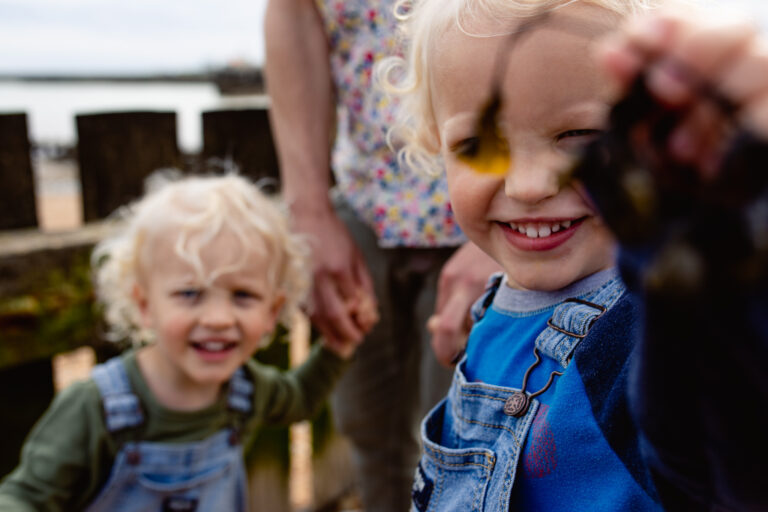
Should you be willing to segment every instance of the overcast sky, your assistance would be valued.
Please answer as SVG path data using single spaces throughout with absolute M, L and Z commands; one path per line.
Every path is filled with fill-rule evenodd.
M 243 59 L 256 63 L 263 63 L 263 17 L 266 0 L 0 0 L 0 73 L 19 72 L 108 72 L 187 71 L 222 65 L 234 59 Z
M 195 71 L 220 66 L 237 58 L 258 64 L 263 63 L 263 17 L 266 0 L 0 0 L 0 73 L 123 73 Z M 764 0 L 719 0 L 725 4 L 746 4 L 761 26 L 768 26 L 768 2 Z

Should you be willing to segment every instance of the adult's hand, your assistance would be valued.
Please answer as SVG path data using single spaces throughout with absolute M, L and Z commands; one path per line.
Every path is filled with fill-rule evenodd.
M 327 343 L 341 354 L 349 354 L 350 344 L 357 345 L 376 320 L 375 300 L 369 274 L 362 257 L 345 227 L 337 217 L 328 196 L 331 179 L 329 146 L 334 120 L 334 94 L 327 40 L 321 17 L 313 0 L 270 0 L 267 5 L 264 25 L 266 48 L 265 76 L 271 100 L 269 114 L 278 156 L 284 198 L 290 206 L 295 229 L 309 237 L 312 243 L 314 275 L 312 321 L 325 337 Z
M 472 243 L 467 242 L 455 252 L 442 269 L 439 279 L 435 313 L 429 320 L 428 327 L 432 334 L 431 344 L 436 357 L 441 364 L 448 366 L 455 364 L 457 358 L 464 349 L 468 333 L 471 326 L 470 309 L 475 300 L 483 293 L 487 280 L 492 273 L 503 270 L 498 263 Z
M 310 315 L 313 323 L 320 331 L 331 346 L 338 347 L 349 344 L 357 345 L 376 322 L 376 301 L 371 278 L 366 264 L 360 252 L 345 226 L 330 206 L 318 208 L 293 207 L 295 229 L 309 237 L 312 248 L 313 273 L 314 277 Z

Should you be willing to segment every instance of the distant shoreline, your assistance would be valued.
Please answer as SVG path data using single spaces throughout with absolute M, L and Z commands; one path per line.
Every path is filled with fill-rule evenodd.
M 215 82 L 218 72 L 202 72 L 200 73 L 165 74 L 119 75 L 99 75 L 71 74 L 73 75 L 53 74 L 28 75 L 22 74 L 0 74 L 0 81 L 47 82 L 158 82 Z
M 0 73 L 0 82 L 72 83 L 105 82 L 124 83 L 214 83 L 222 94 L 240 94 L 244 93 L 257 94 L 264 94 L 264 81 L 262 68 L 254 66 L 245 66 L 241 67 L 232 66 L 202 72 L 180 73 L 119 74 L 22 74 Z

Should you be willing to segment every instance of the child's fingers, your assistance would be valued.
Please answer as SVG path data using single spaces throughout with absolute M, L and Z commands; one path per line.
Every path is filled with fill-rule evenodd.
M 740 58 L 734 60 L 727 66 L 727 70 L 718 81 L 718 90 L 725 96 L 741 106 L 760 100 L 762 96 L 768 95 L 768 42 L 763 38 L 757 38 Z
M 653 56 L 660 54 L 676 36 L 678 29 L 678 20 L 672 17 L 662 17 L 657 15 L 643 17 L 606 36 L 596 47 L 596 55 L 599 63 L 621 87 L 627 87 L 639 73 L 645 69 Z
M 750 53 L 751 45 L 755 42 L 757 31 L 753 24 L 743 21 L 708 20 L 700 17 L 687 17 L 675 12 L 662 12 L 639 18 L 605 40 L 598 48 L 598 58 L 603 68 L 625 87 L 642 71 L 647 72 L 649 89 L 661 100 L 671 105 L 683 105 L 691 101 L 696 95 L 696 88 L 706 83 L 715 85 L 729 75 L 729 69 Z M 744 70 L 736 81 L 736 90 L 752 80 Z
M 313 315 L 313 320 L 318 328 L 331 340 L 348 339 L 358 340 L 362 339 L 363 334 L 352 318 L 343 297 L 342 297 L 335 281 L 327 276 L 317 276 L 315 283 L 315 311 Z
M 700 170 L 701 176 L 705 179 L 713 178 L 732 135 L 732 123 L 724 117 L 723 113 L 718 106 L 711 102 L 696 102 L 691 108 L 684 119 L 674 130 L 668 141 L 668 149 L 671 155 L 680 162 L 691 165 Z

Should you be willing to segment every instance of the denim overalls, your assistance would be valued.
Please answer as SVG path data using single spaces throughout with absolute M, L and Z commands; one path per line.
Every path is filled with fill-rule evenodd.
M 182 443 L 167 443 L 136 441 L 124 442 L 116 456 L 109 479 L 99 494 L 86 510 L 90 512 L 156 511 L 191 512 L 245 511 L 247 504 L 246 477 L 241 447 L 235 428 L 226 428 L 201 441 Z M 122 359 L 117 357 L 93 368 L 92 377 L 101 392 L 107 430 L 113 435 L 126 429 L 138 427 L 145 421 L 137 395 L 132 392 Z M 241 421 L 250 413 L 254 385 L 248 380 L 241 367 L 233 376 L 229 384 L 228 406 Z
M 530 389 L 525 395 L 529 402 L 527 409 L 520 410 L 521 396 L 520 389 L 468 382 L 464 374 L 465 357 L 457 366 L 448 396 L 431 411 L 421 424 L 421 436 L 424 452 L 416 471 L 412 494 L 412 510 L 420 512 L 431 511 L 486 511 L 507 512 L 520 456 L 529 430 L 539 407 L 538 399 L 530 397 Z M 564 371 L 568 366 L 575 349 L 596 320 L 621 297 L 625 289 L 620 279 L 616 278 L 581 300 L 568 299 L 556 307 L 547 327 L 538 335 L 535 344 L 538 354 L 556 360 Z M 476 321 L 491 303 L 501 281 L 499 276 L 472 310 Z

